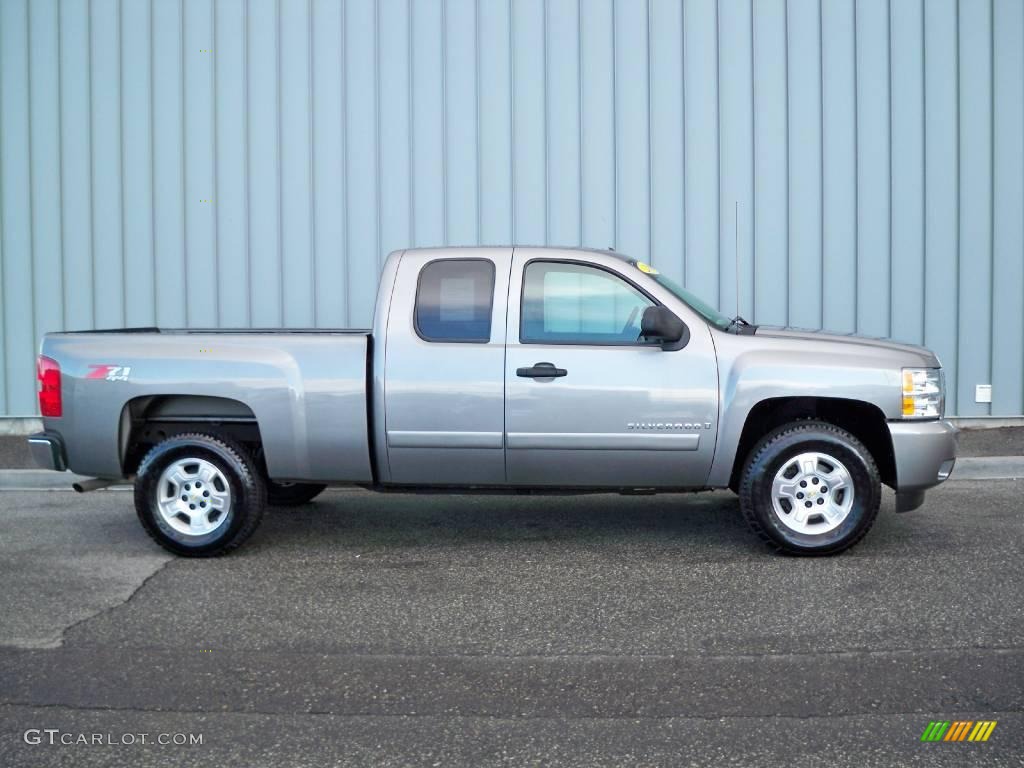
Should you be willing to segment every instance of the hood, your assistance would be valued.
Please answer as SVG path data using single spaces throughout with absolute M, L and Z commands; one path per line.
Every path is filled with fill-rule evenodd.
M 755 335 L 761 337 L 795 340 L 801 340 L 820 343 L 830 343 L 854 346 L 868 353 L 872 352 L 890 355 L 896 354 L 906 357 L 905 364 L 909 367 L 940 367 L 940 362 L 933 352 L 922 346 L 900 343 L 885 339 L 847 334 L 831 333 L 817 330 L 767 326 L 758 326 Z

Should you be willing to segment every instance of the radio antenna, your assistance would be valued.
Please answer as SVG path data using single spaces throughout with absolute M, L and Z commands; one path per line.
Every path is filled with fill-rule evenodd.
M 736 317 L 740 316 L 740 262 L 738 250 L 738 209 L 739 205 L 738 200 L 734 202 L 734 242 L 735 264 L 735 287 L 736 293 L 735 297 L 736 307 Z

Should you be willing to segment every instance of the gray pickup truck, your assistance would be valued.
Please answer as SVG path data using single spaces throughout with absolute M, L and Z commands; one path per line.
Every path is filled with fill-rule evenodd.
M 46 431 L 28 438 L 39 465 L 96 477 L 77 486 L 81 491 L 132 478 L 136 510 L 144 527 L 160 545 L 180 555 L 204 556 L 222 554 L 242 544 L 257 527 L 265 506 L 308 503 L 330 483 L 393 491 L 646 492 L 731 488 L 753 530 L 777 552 L 830 555 L 848 548 L 864 537 L 879 511 L 882 482 L 894 489 L 897 512 L 921 506 L 925 490 L 949 477 L 955 462 L 958 430 L 943 418 L 944 380 L 938 359 L 927 349 L 879 340 L 751 325 L 740 318 L 730 320 L 647 264 L 610 252 L 578 249 L 498 247 L 405 250 L 391 254 L 383 269 L 372 330 L 180 330 L 136 329 L 48 334 L 38 362 L 40 408 Z

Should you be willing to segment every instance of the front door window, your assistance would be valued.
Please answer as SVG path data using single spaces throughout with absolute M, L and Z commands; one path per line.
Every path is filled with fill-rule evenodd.
M 523 290 L 520 336 L 521 343 L 595 345 L 627 345 L 640 344 L 641 321 L 644 310 L 655 304 L 637 289 L 621 278 L 605 270 L 575 263 L 532 261 L 526 265 Z

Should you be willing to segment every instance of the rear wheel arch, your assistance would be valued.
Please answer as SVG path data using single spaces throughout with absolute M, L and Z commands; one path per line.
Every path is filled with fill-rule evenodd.
M 783 425 L 803 419 L 814 419 L 826 422 L 847 431 L 864 444 L 877 465 L 881 481 L 892 488 L 896 485 L 896 474 L 894 452 L 886 418 L 881 410 L 874 404 L 854 399 L 819 397 L 781 397 L 761 400 L 748 412 L 734 458 L 729 485 L 730 489 L 737 492 L 744 465 L 751 451 L 766 434 Z
M 222 436 L 245 448 L 252 455 L 257 455 L 262 444 L 258 420 L 250 407 L 241 401 L 225 397 L 172 393 L 137 397 L 125 403 L 120 420 L 119 452 L 123 475 L 128 476 L 136 473 L 143 458 L 151 448 L 170 437 L 183 434 L 198 432 Z

